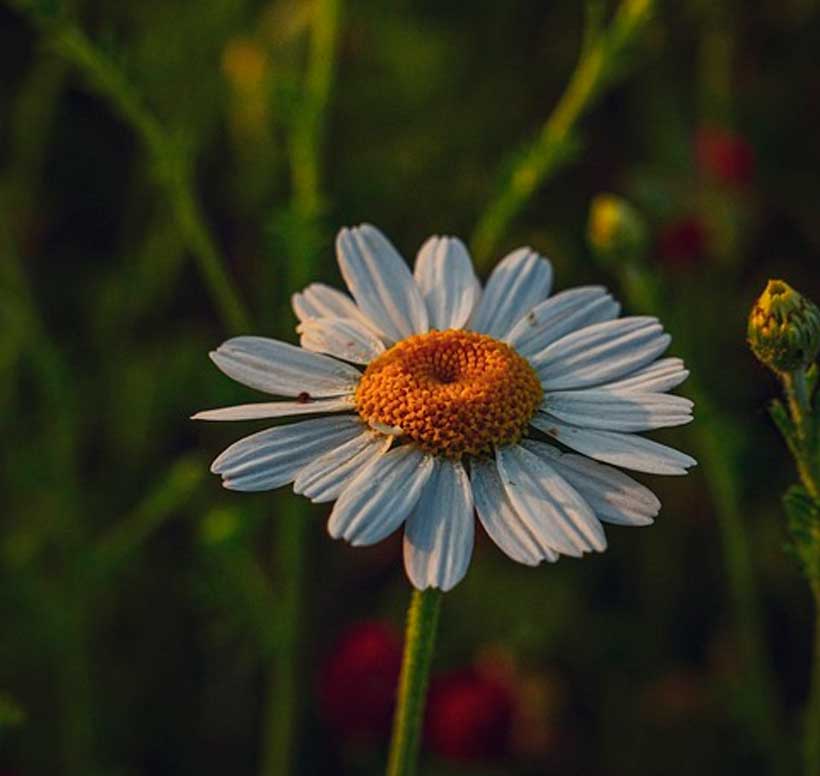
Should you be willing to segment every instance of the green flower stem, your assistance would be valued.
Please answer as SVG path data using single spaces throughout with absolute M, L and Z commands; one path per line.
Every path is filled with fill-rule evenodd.
M 577 65 L 563 94 L 532 145 L 526 149 L 501 190 L 487 207 L 476 228 L 471 243 L 472 253 L 478 266 L 485 268 L 490 256 L 511 222 L 541 186 L 572 158 L 576 147 L 575 128 L 581 117 L 620 75 L 619 60 L 626 49 L 645 28 L 651 16 L 653 0 L 623 0 L 608 28 L 601 30 L 602 5 L 597 2 L 587 2 L 587 26 L 585 40 Z
M 387 776 L 413 776 L 416 772 L 423 715 L 425 706 L 429 675 L 438 623 L 442 593 L 435 588 L 422 591 L 414 590 L 408 612 L 403 659 L 387 771 Z
M 164 189 L 187 247 L 195 259 L 204 282 L 225 326 L 233 332 L 246 332 L 251 329 L 249 316 L 204 217 L 194 191 L 192 165 L 185 148 L 171 132 L 165 128 L 148 107 L 121 70 L 72 22 L 64 15 L 51 16 L 40 10 L 38 5 L 28 0 L 5 0 L 11 5 L 26 13 L 57 52 L 80 71 L 94 90 L 103 97 L 140 138 L 153 163 L 159 184 Z
M 813 437 L 813 422 L 811 406 L 805 371 L 801 368 L 792 372 L 785 372 L 780 374 L 783 383 L 792 421 L 796 430 L 796 440 L 790 445 L 802 484 L 810 496 L 816 501 L 820 500 L 820 475 L 815 441 Z M 810 578 L 815 606 L 815 625 L 811 682 L 804 723 L 804 752 L 805 772 L 807 776 L 820 776 L 820 583 L 815 576 Z
M 807 776 L 820 776 L 820 587 L 815 586 L 814 592 L 815 608 L 815 621 L 812 675 L 810 693 L 805 715 L 804 746 L 805 772 Z
M 791 417 L 797 432 L 797 444 L 793 449 L 795 453 L 795 461 L 801 481 L 809 494 L 816 500 L 820 499 L 820 475 L 817 470 L 816 453 L 812 437 L 811 410 L 805 371 L 799 368 L 793 372 L 785 372 L 780 374 L 784 387 Z

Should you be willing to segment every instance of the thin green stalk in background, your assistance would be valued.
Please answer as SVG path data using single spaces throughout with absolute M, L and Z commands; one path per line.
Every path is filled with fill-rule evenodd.
M 792 420 L 795 426 L 797 434 L 797 443 L 794 447 L 795 455 L 795 461 L 801 481 L 809 494 L 813 499 L 820 499 L 820 484 L 816 480 L 813 470 L 813 462 L 809 445 L 811 430 L 811 408 L 805 371 L 801 369 L 790 372 L 783 372 L 781 376 Z
M 163 188 L 176 215 L 179 227 L 188 248 L 194 257 L 207 289 L 226 327 L 233 332 L 250 331 L 250 317 L 241 299 L 204 217 L 194 190 L 193 167 L 184 145 L 163 126 L 115 63 L 108 57 L 66 16 L 45 14 L 30 0 L 5 0 L 12 6 L 25 11 L 56 51 L 82 73 L 92 88 L 103 97 L 140 138 L 154 165 L 158 182 Z
M 59 350 L 45 331 L 23 271 L 15 242 L 26 230 L 16 222 L 13 235 L 11 225 L 3 225 L 0 252 L 0 291 L 8 295 L 8 310 L 16 319 L 14 329 L 24 333 L 26 350 L 38 375 L 46 407 L 55 475 L 62 484 L 63 504 L 59 525 L 52 523 L 50 536 L 62 535 L 66 578 L 57 591 L 62 601 L 54 625 L 60 635 L 61 652 L 56 659 L 64 768 L 67 774 L 86 774 L 95 768 L 96 755 L 91 678 L 93 674 L 88 647 L 88 595 L 77 575 L 76 559 L 83 556 L 82 506 L 77 470 L 78 422 L 72 380 Z M 25 219 L 29 216 L 50 122 L 64 75 L 62 63 L 75 65 L 139 135 L 151 155 L 173 205 L 182 232 L 226 325 L 235 330 L 246 328 L 247 317 L 195 201 L 188 170 L 173 141 L 143 104 L 118 69 L 66 18 L 46 15 L 34 3 L 11 1 L 11 5 L 27 12 L 61 59 L 47 60 L 32 75 L 43 88 L 23 91 L 12 121 L 13 163 L 3 180 L 3 203 Z
M 815 616 L 814 639 L 810 692 L 805 715 L 804 749 L 805 769 L 806 776 L 820 776 L 820 587 L 815 586 L 813 592 L 815 604 Z
M 321 209 L 322 187 L 321 161 L 328 104 L 334 80 L 340 13 L 340 0 L 323 0 L 318 5 L 312 22 L 310 55 L 307 64 L 302 103 L 294 119 L 293 130 L 290 138 L 291 176 L 294 205 L 302 214 L 313 215 Z
M 440 590 L 430 588 L 423 591 L 413 590 L 407 620 L 403 659 L 388 762 L 387 776 L 415 776 L 421 740 L 421 733 L 429 676 L 438 624 L 442 594 Z
M 59 651 L 54 660 L 63 767 L 67 776 L 84 776 L 96 762 L 91 678 L 92 674 L 85 629 L 87 619 L 85 597 L 70 573 L 83 541 L 82 500 L 77 467 L 79 439 L 74 385 L 61 353 L 46 331 L 28 284 L 6 214 L 0 211 L 0 295 L 11 318 L 7 327 L 19 330 L 25 339 L 20 343 L 30 361 L 42 398 L 50 443 L 45 449 L 51 455 L 45 459 L 44 478 L 61 493 L 62 508 L 57 520 L 48 525 L 49 532 L 40 535 L 35 547 L 30 548 L 29 562 L 49 540 L 61 536 L 61 559 L 68 578 L 53 593 L 62 603 L 47 613 L 52 616 L 49 624 L 57 636 L 53 642 Z
M 742 705 L 748 712 L 749 721 L 772 758 L 776 768 L 782 768 L 778 755 L 781 737 L 779 704 L 766 649 L 758 588 L 755 578 L 748 532 L 744 523 L 739 472 L 735 467 L 740 455 L 730 445 L 737 436 L 733 426 L 719 409 L 695 370 L 686 381 L 686 394 L 694 401 L 697 418 L 691 430 L 698 458 L 715 511 L 726 569 L 739 650 L 743 667 L 743 684 L 747 692 Z M 633 310 L 662 316 L 665 294 L 661 282 L 648 268 L 632 261 L 613 264 L 617 271 L 628 303 Z M 686 351 L 686 343 L 678 341 L 685 361 L 692 364 L 694 354 Z
M 302 710 L 299 688 L 299 643 L 302 632 L 301 614 L 304 596 L 305 541 L 309 515 L 304 502 L 291 494 L 280 496 L 278 503 L 275 539 L 272 554 L 272 561 L 279 583 L 277 587 L 277 614 L 279 620 L 273 652 L 263 729 L 264 740 L 260 766 L 260 776 L 284 776 L 291 772 L 296 747 L 295 736 Z
M 326 117 L 334 80 L 341 9 L 340 0 L 320 0 L 316 5 L 311 23 L 309 47 L 302 99 L 290 127 L 289 148 L 292 192 L 292 209 L 297 226 L 289 252 L 286 289 L 288 293 L 300 289 L 314 273 L 316 256 L 312 248 L 318 241 L 319 219 L 322 206 L 322 162 Z M 290 772 L 295 750 L 295 734 L 301 714 L 300 694 L 297 689 L 299 645 L 302 635 L 302 618 L 306 533 L 311 510 L 309 502 L 284 493 L 278 500 L 281 507 L 277 522 L 274 565 L 278 566 L 281 595 L 279 613 L 280 625 L 271 673 L 264 727 L 260 776 L 284 776 Z
M 472 253 L 478 266 L 484 268 L 512 221 L 539 188 L 571 159 L 578 143 L 575 133 L 576 124 L 590 107 L 621 74 L 620 61 L 627 49 L 646 27 L 652 14 L 653 0 L 623 0 L 609 26 L 602 30 L 602 3 L 587 2 L 587 21 L 585 39 L 577 65 L 565 90 L 534 143 L 526 149 L 503 186 L 483 212 L 471 240 Z
M 820 452 L 816 447 L 820 439 L 820 420 L 813 415 L 810 395 L 805 369 L 801 368 L 780 373 L 788 405 L 792 426 L 792 433 L 785 438 L 793 454 L 800 479 L 811 504 L 808 509 L 811 515 L 807 530 L 792 530 L 795 543 L 803 561 L 804 570 L 812 592 L 815 619 L 812 666 L 809 692 L 804 721 L 804 754 L 805 772 L 807 776 L 820 776 Z M 797 501 L 786 496 L 787 509 Z M 794 525 L 798 510 L 790 514 Z
M 107 575 L 112 571 L 121 567 L 126 557 L 143 544 L 173 514 L 192 497 L 205 478 L 207 467 L 198 455 L 189 455 L 176 460 L 159 482 L 131 512 L 118 521 L 96 541 L 93 549 L 94 561 L 89 565 Z

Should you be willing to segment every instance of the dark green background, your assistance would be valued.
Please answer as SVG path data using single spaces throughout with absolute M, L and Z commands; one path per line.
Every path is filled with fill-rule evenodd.
M 131 129 L 24 17 L 0 3 L 0 191 L 5 233 L 0 284 L 0 624 L 0 768 L 15 774 L 248 774 L 257 772 L 269 661 L 278 641 L 273 602 L 291 583 L 279 560 L 274 531 L 283 496 L 226 493 L 206 470 L 211 457 L 256 424 L 196 425 L 187 417 L 199 409 L 256 398 L 217 372 L 206 353 L 229 335 L 201 283 L 155 169 Z M 315 279 L 338 284 L 332 237 L 340 226 L 368 220 L 385 230 L 409 259 L 431 232 L 469 236 L 484 208 L 557 100 L 577 58 L 583 12 L 576 2 L 351 2 L 343 7 L 338 69 L 328 115 L 324 206 L 308 238 L 290 203 L 287 135 L 300 91 L 310 4 L 246 0 L 94 2 L 75 3 L 81 26 L 194 154 L 198 196 L 256 324 L 254 333 L 294 339 L 288 282 L 304 273 L 292 255 L 316 257 Z M 676 355 L 684 353 L 730 434 L 719 451 L 739 474 L 741 522 L 751 550 L 783 734 L 777 757 L 789 772 L 798 766 L 800 713 L 808 682 L 812 602 L 786 544 L 780 495 L 794 478 L 791 462 L 764 409 L 778 386 L 745 349 L 745 314 L 769 277 L 778 276 L 820 300 L 820 59 L 820 8 L 811 0 L 685 3 L 664 4 L 633 51 L 627 76 L 582 121 L 580 154 L 536 195 L 512 226 L 499 253 L 527 243 L 553 259 L 558 289 L 595 281 L 622 292 L 622 271 L 596 263 L 584 243 L 589 200 L 603 190 L 626 195 L 644 212 L 655 240 L 668 224 L 692 216 L 706 224 L 708 240 L 688 264 L 671 266 L 656 249 L 648 257 Z M 467 579 L 445 598 L 435 671 L 467 666 L 489 647 L 501 649 L 551 689 L 550 747 L 500 763 L 460 766 L 432 757 L 422 773 L 693 774 L 773 771 L 755 727 L 713 499 L 702 466 L 685 479 L 641 477 L 665 503 L 655 527 L 639 530 L 612 527 L 607 554 L 530 569 L 515 565 L 481 536 Z M 379 773 L 386 743 L 349 748 L 329 731 L 316 706 L 317 666 L 347 623 L 377 616 L 401 626 L 408 593 L 397 536 L 373 549 L 351 550 L 325 533 L 326 508 L 314 508 L 307 533 L 306 608 L 300 621 L 298 773 Z M 708 124 L 733 129 L 755 150 L 755 173 L 747 186 L 722 185 L 697 169 L 693 154 L 695 132 Z M 225 71 L 225 51 L 239 40 L 252 40 L 268 60 L 260 121 L 247 123 L 248 98 Z M 704 459 L 696 426 L 719 421 L 697 410 L 693 427 L 656 436 Z

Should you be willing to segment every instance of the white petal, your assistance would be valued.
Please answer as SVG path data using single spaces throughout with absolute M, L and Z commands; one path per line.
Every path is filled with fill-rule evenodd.
M 346 294 L 334 288 L 321 283 L 312 283 L 301 292 L 293 294 L 291 298 L 292 306 L 297 317 L 302 322 L 311 318 L 339 317 L 344 318 L 354 318 L 364 322 L 365 318 L 353 300 Z
M 248 420 L 308 414 L 319 414 L 329 412 L 351 411 L 355 405 L 351 396 L 346 397 L 303 401 L 286 401 L 248 404 L 199 412 L 191 417 L 195 420 L 224 421 Z
M 305 496 L 315 503 L 322 503 L 335 500 L 351 480 L 378 456 L 387 452 L 393 439 L 368 430 L 346 443 L 333 449 L 311 462 L 300 471 L 294 482 L 294 492 Z
M 311 398 L 347 395 L 353 392 L 361 376 L 361 372 L 351 366 L 324 355 L 315 354 L 293 345 L 275 340 L 259 337 L 244 336 L 230 339 L 209 355 L 223 372 L 242 384 L 268 393 L 285 396 L 298 396 L 305 393 Z
M 546 544 L 564 554 L 578 556 L 586 551 L 606 549 L 606 541 L 602 526 L 587 503 L 573 487 L 542 459 L 520 446 L 515 445 L 496 449 L 498 470 L 507 493 L 515 509 L 531 530 Z
M 555 390 L 593 386 L 616 379 L 644 366 L 656 358 L 668 347 L 671 339 L 654 317 L 628 317 L 592 325 L 568 335 L 550 345 L 530 359 L 540 378 L 545 390 Z
M 573 425 L 589 428 L 628 432 L 635 432 L 683 425 L 691 421 L 693 403 L 686 398 L 662 393 L 617 392 L 608 388 L 551 392 L 545 398 L 541 408 L 549 414 Z
M 522 446 L 546 460 L 585 498 L 599 519 L 609 523 L 632 526 L 642 526 L 652 524 L 662 505 L 653 492 L 619 470 L 575 454 L 564 454 L 555 448 L 542 442 L 523 440 Z
M 436 459 L 435 470 L 428 481 L 415 508 L 407 520 L 403 542 L 405 570 L 412 584 L 419 590 L 434 587 L 446 592 L 454 587 L 465 575 L 471 558 L 474 540 L 474 521 L 472 492 L 469 479 L 461 463 Z
M 553 418 L 538 412 L 531 421 L 532 425 L 565 445 L 594 459 L 632 470 L 658 474 L 675 475 L 683 475 L 689 467 L 695 466 L 697 462 L 688 455 L 661 444 L 637 435 L 610 431 L 583 429 L 562 423 Z
M 222 475 L 224 487 L 231 489 L 245 491 L 269 490 L 291 482 L 301 469 L 317 457 L 361 434 L 364 426 L 357 416 L 344 416 L 313 419 L 273 428 L 254 434 L 238 441 L 225 450 L 212 464 L 211 471 Z
M 549 261 L 527 248 L 521 248 L 506 256 L 495 268 L 489 278 L 482 297 L 471 318 L 468 328 L 501 339 L 508 335 L 517 322 L 549 295 L 552 279 L 552 269 Z
M 516 511 L 505 491 L 494 461 L 489 459 L 472 459 L 470 471 L 475 506 L 480 520 L 488 535 L 505 554 L 515 561 L 533 566 L 545 559 L 551 562 L 558 560 L 558 554 L 548 546 L 540 543 L 538 537 L 532 533 Z
M 359 308 L 386 338 L 388 342 L 394 342 L 428 330 L 428 316 L 421 294 L 406 264 L 393 246 L 381 232 L 371 225 L 364 224 L 356 228 L 341 230 L 337 238 L 337 256 L 342 274 Z
M 603 388 L 625 392 L 667 392 L 684 382 L 689 375 L 689 371 L 685 369 L 683 359 L 671 357 L 659 360 L 639 370 L 616 382 L 604 384 Z
M 358 320 L 351 318 L 311 318 L 299 324 L 297 331 L 301 336 L 301 346 L 310 351 L 325 353 L 347 361 L 363 364 L 367 364 L 379 355 L 385 350 L 383 342 L 366 326 Z
M 620 312 L 620 306 L 602 286 L 584 286 L 561 292 L 537 305 L 519 321 L 505 339 L 522 356 L 531 357 L 552 343 L 572 332 L 600 322 L 615 319 Z
M 373 544 L 388 536 L 399 527 L 416 504 L 433 468 L 433 458 L 421 452 L 412 445 L 404 445 L 376 458 L 372 463 L 361 471 L 343 491 L 334 506 L 328 522 L 328 531 L 333 538 L 343 538 L 356 546 Z
M 475 275 L 467 249 L 458 238 L 433 236 L 423 244 L 416 259 L 414 276 L 427 308 L 430 328 L 441 330 L 452 328 L 462 328 L 467 322 L 481 294 L 481 286 Z

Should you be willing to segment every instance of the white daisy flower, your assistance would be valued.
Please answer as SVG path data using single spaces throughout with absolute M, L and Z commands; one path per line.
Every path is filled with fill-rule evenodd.
M 602 522 L 636 526 L 651 524 L 661 505 L 653 493 L 614 466 L 646 473 L 680 475 L 697 462 L 686 455 L 635 433 L 690 422 L 693 402 L 668 393 L 689 376 L 680 358 L 660 358 L 671 340 L 655 317 L 618 317 L 621 307 L 602 286 L 586 286 L 551 295 L 552 269 L 549 261 L 527 248 L 514 251 L 499 262 L 482 291 L 464 244 L 454 237 L 431 237 L 419 250 L 413 275 L 392 244 L 372 225 L 342 230 L 337 239 L 338 264 L 352 296 L 315 282 L 292 297 L 302 347 L 251 335 L 230 339 L 210 355 L 220 369 L 241 384 L 290 400 L 209 410 L 193 417 L 208 420 L 241 420 L 303 415 L 319 416 L 260 431 L 231 445 L 211 465 L 227 488 L 243 491 L 267 490 L 293 483 L 294 491 L 317 503 L 335 501 L 328 523 L 330 535 L 360 546 L 377 543 L 404 525 L 404 563 L 413 586 L 449 590 L 464 577 L 473 550 L 475 513 L 492 540 L 513 560 L 532 565 L 607 547 Z

